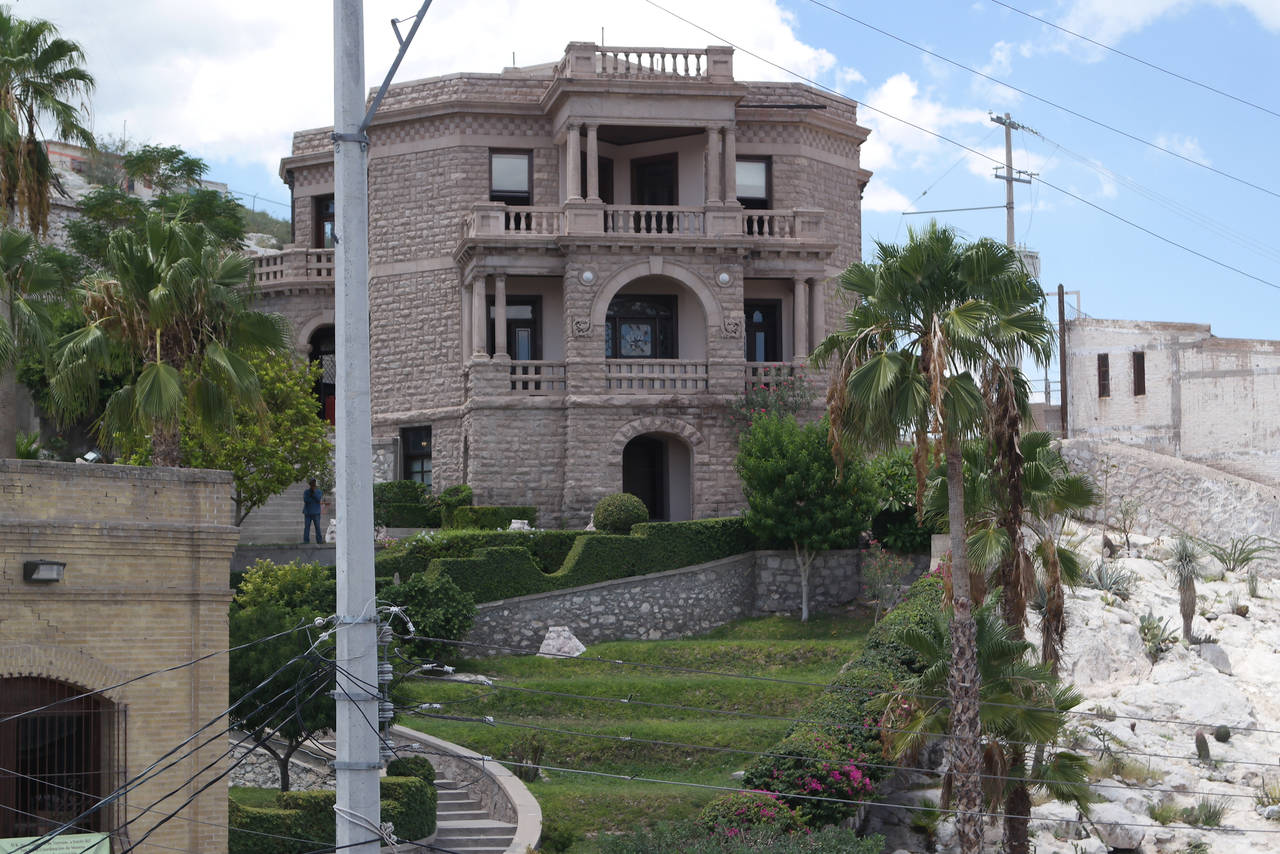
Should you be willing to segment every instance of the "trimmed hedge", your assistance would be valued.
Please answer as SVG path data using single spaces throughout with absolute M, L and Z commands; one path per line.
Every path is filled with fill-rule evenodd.
M 531 506 L 497 506 L 473 505 L 450 508 L 444 527 L 451 529 L 489 529 L 506 530 L 514 519 L 526 520 L 531 526 L 536 525 L 537 509 Z
M 229 806 L 228 854 L 299 854 L 335 844 L 334 806 L 337 794 L 331 790 L 278 792 L 276 796 L 277 807 L 253 807 L 243 805 L 232 799 Z M 382 820 L 392 822 L 397 836 L 408 841 L 429 837 L 436 829 L 437 794 L 433 783 L 415 774 L 403 776 L 386 776 L 380 782 Z M 297 841 L 279 840 L 279 836 L 294 837 Z
M 487 602 L 554 589 L 553 575 L 547 575 L 540 570 L 527 549 L 517 546 L 479 548 L 470 558 L 442 558 L 431 561 L 428 572 L 432 574 L 439 573 L 452 579 L 460 589 L 471 594 L 476 602 Z
M 821 695 L 797 716 L 811 723 L 800 723 L 768 753 L 751 764 L 742 781 L 743 786 L 786 794 L 813 794 L 848 799 L 849 773 L 836 780 L 826 773 L 830 767 L 865 761 L 880 754 L 879 714 L 872 702 L 922 665 L 915 653 L 893 639 L 898 630 L 931 619 L 941 610 L 944 592 L 941 578 L 927 574 L 912 585 L 901 604 L 872 629 L 862 652 L 850 662 Z M 813 825 L 835 823 L 851 815 L 852 810 L 834 802 L 796 801 L 794 805 Z M 890 772 L 885 768 L 869 767 L 858 770 L 869 786 L 882 779 Z M 815 757 L 818 761 L 787 757 Z
M 441 501 L 431 494 L 428 486 L 416 481 L 401 480 L 373 484 L 373 508 L 375 525 L 396 528 L 439 528 L 441 524 Z
M 409 504 L 420 503 L 430 495 L 430 488 L 425 484 L 417 481 L 407 480 L 398 480 L 374 483 L 372 489 L 374 502 L 397 503 Z
M 401 839 L 412 841 L 423 839 L 431 835 L 436 830 L 437 810 L 437 792 L 434 784 L 416 776 L 385 776 L 380 780 L 381 806 L 381 821 L 392 823 L 395 835 Z
M 421 536 L 408 538 L 379 552 L 375 559 L 375 576 L 389 578 L 398 572 L 403 580 L 415 573 L 425 571 L 436 558 L 468 558 L 481 548 L 519 546 L 529 552 L 539 570 L 545 573 L 552 573 L 560 569 L 576 540 L 589 534 L 583 531 L 546 530 L 542 531 L 499 531 L 445 530 L 429 537 Z
M 575 544 L 564 563 L 563 573 L 573 578 L 573 583 L 556 585 L 565 587 L 663 571 L 707 562 L 752 550 L 757 545 L 740 516 L 679 522 L 649 522 L 635 525 L 630 536 L 601 534 L 582 538 Z
M 425 780 L 430 783 L 434 784 L 436 773 L 433 765 L 427 757 L 419 755 L 409 755 L 398 757 L 390 761 L 386 766 L 387 775 L 393 777 L 415 777 Z

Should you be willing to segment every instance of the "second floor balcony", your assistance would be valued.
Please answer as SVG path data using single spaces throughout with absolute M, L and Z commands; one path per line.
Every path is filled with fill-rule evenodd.
M 642 237 L 646 239 L 740 238 L 754 242 L 791 241 L 822 241 L 824 237 L 824 212 L 819 210 L 773 210 L 747 209 L 719 204 L 695 206 L 656 205 L 622 205 L 570 201 L 561 206 L 521 206 L 495 202 L 477 203 L 460 223 L 459 241 L 499 238 L 527 242 L 566 236 L 614 235 L 618 237 Z

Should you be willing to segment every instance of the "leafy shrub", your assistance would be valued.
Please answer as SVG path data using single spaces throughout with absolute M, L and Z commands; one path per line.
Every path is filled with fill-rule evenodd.
M 413 575 L 400 584 L 386 587 L 379 593 L 379 597 L 402 607 L 414 625 L 416 636 L 461 639 L 471 628 L 475 615 L 475 602 L 471 595 L 461 590 L 449 575 L 426 572 Z M 446 645 L 417 640 L 404 642 L 404 648 L 416 657 L 435 658 L 448 654 L 451 649 Z
M 525 782 L 533 782 L 539 779 L 541 762 L 545 746 L 541 738 L 535 733 L 531 733 L 522 736 L 513 741 L 509 749 L 509 758 L 514 764 L 512 771 L 517 777 Z
M 374 483 L 372 489 L 375 508 L 379 503 L 400 504 L 412 504 L 421 503 L 430 493 L 430 488 L 425 484 L 417 481 L 407 480 Z
M 38 432 L 30 432 L 18 431 L 16 442 L 16 459 L 29 460 L 36 460 L 40 458 L 40 437 Z
M 373 484 L 374 524 L 394 528 L 437 528 L 442 525 L 440 500 L 431 494 L 429 487 L 416 481 L 401 480 Z
M 229 804 L 228 854 L 291 854 L 298 851 L 309 850 L 305 843 L 282 840 L 276 836 L 301 837 L 294 825 L 297 815 L 296 811 L 273 807 L 258 807 L 242 805 L 232 798 Z M 325 839 L 314 839 L 318 843 L 326 843 Z
M 616 493 L 600 498 L 594 509 L 594 523 L 596 528 L 602 532 L 627 536 L 635 525 L 649 520 L 649 512 L 643 502 L 636 496 L 629 493 Z
M 916 553 L 928 551 L 934 528 L 930 523 L 918 524 L 916 516 L 916 479 L 912 448 L 902 447 L 872 457 L 867 463 L 867 471 L 880 505 L 871 522 L 872 536 L 890 550 L 905 553 Z
M 436 773 L 434 767 L 427 757 L 419 755 L 409 755 L 398 757 L 390 761 L 386 767 L 387 775 L 394 777 L 416 777 L 434 784 Z
M 1083 579 L 1086 586 L 1108 593 L 1123 601 L 1127 601 L 1132 594 L 1132 590 L 1136 577 L 1133 573 L 1124 569 L 1116 563 L 1101 558 L 1086 574 Z
M 804 821 L 796 810 L 781 801 L 775 793 L 761 792 L 735 792 L 722 795 L 708 803 L 699 814 L 698 823 L 712 835 L 731 839 L 741 835 L 746 828 L 769 827 L 784 833 L 791 833 L 804 828 Z
M 876 604 L 873 622 L 878 622 L 882 613 L 893 608 L 902 594 L 902 585 L 912 570 L 912 564 L 901 556 L 889 553 L 882 549 L 877 541 L 873 540 L 869 547 L 861 554 L 861 579 L 863 591 L 862 599 L 874 598 Z
M 437 794 L 434 784 L 417 776 L 385 776 L 380 780 L 381 806 L 381 821 L 392 823 L 396 837 L 407 840 L 419 840 L 430 836 L 436 829 Z
M 538 848 L 539 854 L 563 854 L 571 848 L 578 839 L 578 836 L 572 828 L 558 821 L 552 819 L 544 822 Z
M 803 375 L 795 375 L 790 366 L 761 369 L 756 381 L 746 390 L 742 396 L 730 404 L 730 421 L 741 431 L 749 429 L 752 423 L 760 418 L 772 416 L 784 418 L 798 414 L 814 402 L 814 394 Z
M 432 562 L 427 574 L 447 576 L 479 604 L 553 589 L 554 583 L 538 568 L 528 550 L 520 547 L 507 547 L 480 548 L 469 558 L 441 558 Z
M 322 842 L 328 845 L 334 844 L 335 838 L 334 804 L 336 803 L 336 792 L 329 790 L 297 791 L 280 792 L 277 796 L 277 804 L 280 808 L 294 812 L 293 825 L 294 835 L 303 839 Z M 298 851 L 311 850 L 304 844 Z
M 536 508 L 531 506 L 460 506 L 451 510 L 446 528 L 453 529 L 493 529 L 504 530 L 508 528 L 512 520 L 519 519 L 527 521 L 531 526 L 536 524 L 537 514 Z
M 935 615 L 941 611 L 944 594 L 943 580 L 939 575 L 929 574 L 917 580 L 911 587 L 901 603 L 870 630 L 860 663 L 874 663 L 885 668 L 895 676 L 921 672 L 925 663 L 917 652 L 897 639 L 898 632 L 908 626 L 923 630 L 933 623 Z
M 873 781 L 856 763 L 867 759 L 865 735 L 875 731 L 860 720 L 855 724 L 838 727 L 820 728 L 811 724 L 800 725 L 769 752 L 776 755 L 763 757 L 753 765 L 744 778 L 744 785 L 770 792 L 791 793 L 845 800 L 866 800 L 874 791 Z M 806 822 L 817 826 L 837 823 L 856 812 L 856 806 L 823 800 L 797 800 L 792 806 Z M 827 706 L 862 711 L 862 705 L 857 698 L 844 694 L 826 694 Z M 823 709 L 810 707 L 804 715 L 822 714 Z
M 482 548 L 519 546 L 529 552 L 540 571 L 548 574 L 559 570 L 575 541 L 587 533 L 582 531 L 495 531 L 447 530 L 427 536 L 423 535 L 407 538 L 380 552 L 375 559 L 376 576 L 388 578 L 398 573 L 403 579 L 414 573 L 426 571 L 434 559 L 441 558 L 463 558 L 473 556 L 477 550 Z
M 800 854 L 881 854 L 884 850 L 884 837 L 876 836 L 862 838 L 853 830 L 831 827 L 810 833 L 785 834 L 772 827 L 749 828 L 731 839 L 711 835 L 697 822 L 660 824 L 656 827 L 621 836 L 601 836 L 598 841 L 600 854 L 652 854 L 656 852 L 679 852 L 683 854 Z

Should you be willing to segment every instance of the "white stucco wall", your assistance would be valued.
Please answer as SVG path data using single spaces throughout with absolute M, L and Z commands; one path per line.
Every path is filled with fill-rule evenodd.
M 1214 338 L 1208 325 L 1080 319 L 1067 324 L 1069 432 L 1071 438 L 1090 438 L 1136 445 L 1209 465 L 1234 474 L 1280 484 L 1280 341 Z M 1134 395 L 1132 352 L 1145 353 L 1146 394 Z M 1099 397 L 1097 354 L 1108 353 L 1110 368 L 1110 397 Z

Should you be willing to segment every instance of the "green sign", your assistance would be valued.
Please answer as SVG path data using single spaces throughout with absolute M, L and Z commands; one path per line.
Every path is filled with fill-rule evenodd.
M 49 840 L 39 847 L 40 854 L 110 854 L 109 835 L 100 833 L 91 834 L 63 834 Z M 45 837 L 16 838 L 0 839 L 0 854 L 24 854 L 32 849 L 35 844 Z

